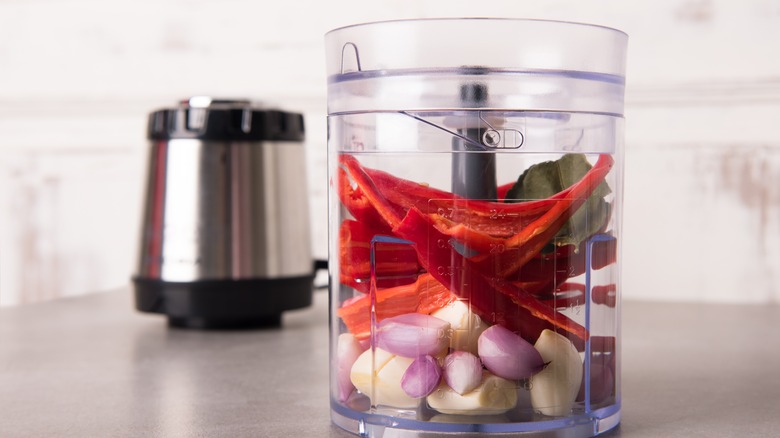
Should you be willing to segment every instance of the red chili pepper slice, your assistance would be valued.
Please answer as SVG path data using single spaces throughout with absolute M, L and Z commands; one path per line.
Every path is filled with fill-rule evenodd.
M 578 247 L 570 245 L 555 248 L 554 252 L 547 254 L 539 254 L 506 279 L 527 292 L 544 299 L 549 299 L 557 288 L 568 285 L 564 283 L 566 279 L 580 275 L 585 271 L 585 242 Z M 339 271 L 341 283 L 364 293 L 368 293 L 370 277 L 370 242 L 373 237 L 379 235 L 391 235 L 393 231 L 381 229 L 373 229 L 364 223 L 352 220 L 344 220 L 339 231 Z M 379 287 L 389 287 L 407 283 L 411 277 L 419 273 L 421 269 L 417 261 L 417 255 L 411 246 L 383 244 L 377 247 L 376 272 Z M 593 269 L 600 269 L 616 260 L 616 240 L 599 240 L 592 243 L 592 261 Z
M 584 327 L 540 301 L 527 292 L 518 288 L 511 283 L 501 278 L 486 278 L 478 267 L 448 245 L 448 237 L 434 227 L 429 216 L 421 213 L 415 208 L 411 208 L 401 223 L 393 230 L 395 234 L 404 239 L 414 242 L 420 263 L 433 277 L 458 296 L 468 300 L 478 315 L 489 322 L 498 322 L 495 314 L 519 307 L 525 310 L 534 317 L 517 320 L 520 324 L 535 319 L 540 319 L 583 340 L 587 340 L 588 334 Z M 499 304 L 495 298 L 499 296 L 510 298 L 511 305 L 504 300 Z M 521 331 L 520 336 L 530 336 Z
M 617 287 L 615 283 L 611 283 L 606 285 L 597 285 L 592 288 L 592 298 L 595 304 L 603 304 L 609 307 L 615 307 L 617 303 Z
M 542 240 L 545 245 L 558 231 L 559 227 L 552 233 L 550 224 L 557 222 L 564 218 L 563 222 L 567 221 L 572 213 L 581 206 L 604 179 L 611 168 L 614 161 L 609 155 L 603 154 L 592 168 L 578 182 L 556 195 L 547 199 L 555 199 L 555 203 L 543 215 L 523 229 L 518 233 L 505 241 L 506 247 L 517 247 L 525 245 L 531 240 Z M 476 238 L 472 231 L 469 235 L 464 233 L 465 240 L 479 242 L 485 237 Z M 456 232 L 447 232 L 446 234 L 456 237 L 462 232 L 468 232 L 467 227 L 458 227 Z M 491 243 L 503 243 L 502 239 L 493 239 Z M 545 236 L 540 239 L 539 236 Z M 482 249 L 489 249 L 488 247 Z
M 580 275 L 586 271 L 586 248 L 587 242 L 583 242 L 577 247 L 570 245 L 556 247 L 554 252 L 547 254 L 539 254 L 507 278 L 510 282 L 531 282 L 545 280 L 559 279 L 555 284 L 561 284 L 562 280 Z M 616 253 L 617 249 L 616 240 L 597 240 L 591 243 L 591 266 L 593 270 L 601 269 L 608 265 L 616 262 Z
M 356 210 L 362 215 L 371 216 L 368 212 L 369 208 L 373 208 L 374 212 L 386 226 L 392 228 L 398 225 L 401 221 L 405 213 L 403 209 L 390 202 L 377 188 L 371 178 L 364 169 L 354 157 L 347 155 L 340 156 L 340 162 L 344 165 L 344 169 L 339 168 L 340 178 L 346 181 L 340 185 L 346 194 L 350 195 L 348 201 L 353 203 L 357 206 Z M 357 189 L 352 189 L 346 174 L 357 184 Z M 347 206 L 348 210 L 359 220 L 353 211 Z
M 585 293 L 586 289 L 584 284 L 578 283 L 565 283 L 555 291 L 545 296 L 538 297 L 544 302 L 556 308 L 563 308 L 582 305 L 586 304 Z M 610 284 L 593 286 L 591 293 L 591 297 L 594 304 L 602 304 L 613 309 L 617 305 L 617 288 L 615 283 Z
M 402 208 L 404 213 L 413 207 L 427 214 L 436 214 L 454 223 L 467 224 L 469 228 L 497 237 L 508 237 L 514 235 L 524 226 L 532 222 L 555 205 L 556 197 L 520 203 L 504 203 L 469 199 L 422 184 L 396 177 L 385 172 L 364 167 L 364 172 L 374 183 L 378 191 L 390 203 Z M 353 158 L 342 160 L 352 176 L 355 171 L 354 166 L 360 166 Z
M 613 161 L 609 155 L 601 155 L 598 161 L 582 179 L 572 186 L 545 200 L 508 204 L 464 199 L 446 192 L 398 178 L 381 171 L 362 168 L 356 158 L 346 155 L 341 157 L 342 166 L 339 170 L 340 196 L 347 209 L 360 221 L 376 223 L 378 228 L 391 227 L 396 236 L 415 242 L 420 264 L 435 278 L 459 296 L 469 300 L 472 306 L 483 319 L 495 323 L 509 322 L 518 324 L 522 335 L 532 341 L 545 325 L 562 328 L 584 341 L 588 335 L 584 328 L 507 280 L 508 275 L 519 273 L 521 268 L 538 254 L 598 186 L 612 167 Z M 523 282 L 525 286 L 539 288 L 533 292 L 543 292 L 545 288 L 560 282 L 563 278 L 561 274 L 545 284 L 544 280 Z M 452 238 L 464 244 L 469 251 L 480 250 L 481 254 L 468 259 L 450 246 Z M 498 207 L 511 210 L 514 216 L 506 214 L 506 210 L 497 211 Z M 518 313 L 511 317 L 506 313 Z M 350 177 L 356 188 L 350 184 Z
M 365 225 L 373 227 L 379 232 L 389 232 L 390 228 L 385 220 L 377 211 L 374 204 L 365 196 L 360 185 L 353 188 L 347 173 L 344 169 L 338 167 L 338 188 L 337 193 L 342 204 L 356 220 Z
M 368 293 L 370 288 L 371 268 L 371 239 L 377 235 L 391 235 L 389 230 L 385 232 L 371 228 L 364 223 L 352 220 L 344 220 L 341 225 L 339 232 L 339 273 L 341 283 L 351 287 L 363 293 Z M 417 255 L 412 247 L 408 245 L 399 245 L 383 244 L 375 247 L 375 272 L 377 287 L 384 288 L 409 283 L 411 277 L 415 276 L 420 271 L 417 259 Z
M 545 200 L 508 204 L 465 199 L 450 193 L 398 178 L 381 171 L 362 168 L 355 158 L 347 155 L 341 157 L 341 161 L 349 175 L 358 186 L 366 202 L 370 204 L 390 227 L 397 227 L 406 212 L 413 207 L 420 211 L 433 215 L 434 226 L 440 231 L 464 244 L 470 249 L 481 253 L 476 260 L 492 266 L 493 270 L 501 276 L 506 276 L 516 271 L 547 244 L 604 179 L 614 163 L 611 156 L 603 154 L 583 178 L 572 186 Z M 510 232 L 515 232 L 511 237 L 505 238 Z
M 358 298 L 349 300 L 337 310 L 337 314 L 343 321 L 351 333 L 357 338 L 361 340 L 369 337 L 371 321 L 371 306 L 375 309 L 376 324 L 386 318 L 414 312 L 428 314 L 446 306 L 458 298 L 428 274 L 422 274 L 414 283 L 385 289 L 377 289 L 373 304 L 370 295 L 364 295 Z

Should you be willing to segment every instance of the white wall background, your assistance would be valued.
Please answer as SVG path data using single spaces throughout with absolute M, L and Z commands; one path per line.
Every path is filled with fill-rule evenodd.
M 145 124 L 147 112 L 193 94 L 253 97 L 306 114 L 309 175 L 315 255 L 326 257 L 324 32 L 353 23 L 388 19 L 451 16 L 497 16 L 557 19 L 590 22 L 619 28 L 630 34 L 627 100 L 624 298 L 642 299 L 747 302 L 780 302 L 780 0 L 502 1 L 493 0 L 267 1 L 132 0 L 0 0 L 0 305 L 15 304 L 108 289 L 128 284 L 135 263 L 146 158 Z

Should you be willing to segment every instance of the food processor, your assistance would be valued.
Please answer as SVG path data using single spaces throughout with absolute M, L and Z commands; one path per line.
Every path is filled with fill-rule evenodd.
M 551 21 L 479 18 L 407 20 L 361 24 L 333 30 L 325 36 L 327 62 L 331 350 L 331 419 L 341 428 L 365 437 L 472 436 L 519 436 L 570 437 L 593 436 L 614 428 L 620 422 L 620 274 L 626 33 L 595 25 Z

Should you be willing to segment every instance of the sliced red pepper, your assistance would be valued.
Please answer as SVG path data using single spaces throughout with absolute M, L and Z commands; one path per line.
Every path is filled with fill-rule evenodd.
M 609 155 L 603 154 L 596 163 L 581 180 L 569 187 L 568 197 L 561 199 L 547 212 L 541 217 L 512 237 L 503 241 L 497 239 L 485 248 L 484 244 L 490 240 L 490 236 L 480 236 L 475 232 L 464 233 L 459 239 L 458 233 L 464 228 L 459 228 L 454 232 L 444 233 L 464 243 L 470 248 L 480 250 L 476 245 L 482 245 L 483 250 L 488 252 L 474 258 L 485 272 L 491 272 L 500 277 L 506 277 L 515 272 L 537 254 L 548 244 L 573 214 L 587 199 L 596 187 L 602 182 L 613 165 L 614 161 Z M 496 255 L 489 253 L 499 246 L 503 250 Z
M 585 243 L 581 243 L 579 251 L 572 245 L 557 247 L 553 253 L 537 255 L 507 279 L 518 287 L 534 295 L 541 296 L 553 293 L 555 288 L 563 284 L 566 279 L 580 275 L 585 272 Z M 379 235 L 392 235 L 391 231 L 379 231 L 371 229 L 360 222 L 345 219 L 340 227 L 339 240 L 340 281 L 344 284 L 364 293 L 368 293 L 370 276 L 370 242 L 373 237 Z M 385 245 L 377 247 L 376 273 L 379 287 L 389 287 L 407 283 L 409 277 L 416 274 L 421 270 L 414 249 L 406 245 Z M 593 269 L 600 269 L 616 260 L 616 245 L 614 240 L 600 241 L 592 243 L 592 261 Z
M 553 293 L 540 297 L 544 302 L 556 308 L 563 308 L 584 305 L 586 301 L 585 298 L 585 285 L 580 283 L 565 283 Z M 617 289 L 615 284 L 608 284 L 594 286 L 591 291 L 591 297 L 594 304 L 602 304 L 613 309 L 616 305 L 617 297 L 616 293 Z
M 367 201 L 371 203 L 381 217 L 390 224 L 399 222 L 409 208 L 414 207 L 426 213 L 440 215 L 458 223 L 467 223 L 470 227 L 492 235 L 507 237 L 514 235 L 524 226 L 541 216 L 555 204 L 555 197 L 542 200 L 510 204 L 467 199 L 456 195 L 421 184 L 399 178 L 382 171 L 362 167 L 354 157 L 346 155 L 340 157 L 340 161 L 346 171 L 356 184 Z
M 375 213 L 381 218 L 383 223 L 392 228 L 398 225 L 401 221 L 405 213 L 403 209 L 392 203 L 378 190 L 371 178 L 355 158 L 349 155 L 342 155 L 339 159 L 349 176 L 359 189 L 361 198 L 374 209 Z
M 575 252 L 575 248 L 572 244 L 556 248 L 554 252 L 546 254 L 539 254 L 511 275 L 506 279 L 513 282 L 524 281 L 536 281 L 549 280 L 560 278 L 564 279 L 582 274 L 585 270 L 585 255 L 584 251 Z M 562 281 L 555 282 L 559 284 L 563 282 Z
M 615 307 L 617 303 L 617 288 L 616 284 L 612 283 L 611 284 L 594 286 L 592 289 L 592 298 L 595 304 L 603 304 L 609 307 Z
M 547 280 L 558 285 L 562 284 L 565 279 L 583 274 L 586 269 L 586 248 L 587 242 L 583 242 L 577 247 L 570 245 L 556 247 L 554 252 L 547 254 L 539 254 L 506 279 L 512 282 L 533 282 Z M 591 263 L 592 269 L 597 270 L 616 262 L 616 239 L 593 241 L 591 245 Z
M 429 314 L 446 306 L 458 298 L 429 274 L 422 274 L 414 283 L 385 289 L 377 289 L 375 294 L 374 307 L 376 315 L 375 321 L 378 323 L 387 318 L 413 312 Z M 350 300 L 337 310 L 337 314 L 342 320 L 353 335 L 360 340 L 368 338 L 370 334 L 371 320 L 371 295 L 365 295 L 358 298 Z
M 446 255 L 442 250 L 436 266 L 446 272 L 432 272 L 433 276 L 472 302 L 472 306 L 487 320 L 497 322 L 502 318 L 494 312 L 485 312 L 490 309 L 505 312 L 509 309 L 519 309 L 537 318 L 506 318 L 519 321 L 527 327 L 531 323 L 541 321 L 569 331 L 582 339 L 587 338 L 587 332 L 582 327 L 535 299 L 529 294 L 501 278 L 514 272 L 538 254 L 542 247 L 548 243 L 607 174 L 613 162 L 610 156 L 602 155 L 596 164 L 578 183 L 548 199 L 517 204 L 501 204 L 459 199 L 453 195 L 393 177 L 382 172 L 363 169 L 354 157 L 344 156 L 341 163 L 357 186 L 356 193 L 363 202 L 362 206 L 370 205 L 376 214 L 400 236 L 416 243 L 421 264 L 429 269 L 425 256 L 432 257 L 430 250 L 441 242 L 445 242 Z M 534 218 L 532 222 L 507 240 L 488 234 L 507 235 L 506 229 L 485 231 L 485 226 L 473 227 L 474 221 L 466 221 L 471 227 L 451 220 L 464 212 L 477 212 L 472 217 L 493 220 L 497 213 L 495 209 L 484 209 L 497 205 L 502 207 L 511 206 L 519 211 L 528 213 L 524 218 Z M 434 207 L 437 213 L 431 213 L 428 221 L 416 225 L 434 225 L 434 231 L 428 230 L 428 234 L 437 236 L 433 245 L 421 245 L 421 240 L 402 234 L 399 227 L 415 214 L 418 220 L 425 220 L 416 205 L 430 212 Z M 469 249 L 480 248 L 488 251 L 474 259 L 480 261 L 479 266 L 467 261 L 459 252 L 449 249 L 449 237 L 459 236 Z M 511 306 L 496 306 L 499 300 L 491 289 L 496 289 L 512 302 Z M 383 191 L 378 188 L 383 181 L 395 183 Z M 481 289 L 489 292 L 466 297 L 472 291 Z M 441 208 L 452 208 L 451 214 L 438 214 Z M 464 281 L 452 281 L 442 277 L 448 275 Z M 368 172 L 381 182 L 376 185 Z M 435 190 L 421 194 L 420 190 Z M 470 208 L 457 208 L 465 204 Z M 518 218 L 511 218 L 515 225 Z M 413 231 L 414 226 L 405 225 Z
M 385 232 L 378 231 L 367 226 L 362 222 L 351 220 L 344 220 L 341 225 L 339 232 L 339 244 L 340 282 L 364 293 L 368 293 L 370 287 L 371 269 L 371 239 L 378 235 L 390 235 L 389 230 Z M 375 272 L 377 287 L 383 288 L 409 283 L 409 278 L 417 274 L 420 270 L 414 249 L 408 245 L 400 245 L 384 244 L 375 247 Z
M 503 203 L 469 199 L 419 183 L 399 178 L 379 170 L 364 168 L 365 173 L 375 184 L 380 193 L 386 198 L 388 202 L 401 208 L 405 212 L 414 207 L 427 214 L 436 214 L 451 222 L 465 224 L 470 228 L 493 236 L 506 237 L 514 235 L 524 226 L 541 216 L 555 204 L 554 198 L 518 203 Z
M 350 174 L 375 208 L 388 224 L 394 227 L 400 222 L 401 211 L 405 208 L 423 207 L 422 211 L 430 211 L 437 204 L 429 196 L 451 197 L 443 200 L 453 207 L 445 213 L 432 213 L 434 224 L 438 230 L 464 244 L 470 249 L 481 253 L 477 258 L 484 272 L 492 272 L 501 277 L 510 275 L 534 257 L 555 235 L 604 179 L 614 163 L 611 156 L 604 154 L 582 179 L 567 189 L 545 200 L 513 204 L 502 204 L 456 198 L 454 195 L 394 177 L 384 172 L 362 169 L 353 156 L 343 160 Z M 551 207 L 529 224 L 518 224 L 523 215 L 518 216 L 510 230 L 517 226 L 523 226 L 518 233 L 508 238 L 496 237 L 482 230 L 491 225 L 493 220 L 483 214 L 485 205 L 520 206 L 532 206 L 526 211 L 531 218 L 543 208 Z M 446 218 L 466 211 L 478 212 L 477 217 L 489 221 L 487 226 L 474 227 L 472 222 L 460 223 Z M 506 234 L 507 228 L 499 223 L 499 227 L 492 230 L 493 234 Z M 387 181 L 392 181 L 392 189 L 381 191 L 377 187 L 391 184 Z M 380 182 L 375 185 L 369 173 Z M 487 210 L 491 216 L 496 214 L 494 210 Z
M 414 242 L 420 264 L 436 279 L 458 296 L 467 300 L 479 316 L 489 322 L 496 322 L 499 318 L 495 315 L 519 307 L 535 318 L 510 318 L 521 324 L 531 322 L 535 319 L 540 319 L 558 328 L 571 333 L 584 341 L 589 335 L 583 327 L 564 315 L 560 314 L 531 295 L 501 278 L 487 278 L 482 274 L 477 266 L 448 245 L 448 238 L 432 225 L 430 217 L 421 213 L 415 208 L 411 208 L 402 222 L 394 229 L 394 233 L 402 238 Z M 508 297 L 512 305 L 505 301 L 499 303 L 496 296 Z M 521 331 L 520 335 L 526 337 L 530 333 Z
M 370 277 L 370 248 L 368 243 L 371 237 L 369 236 L 367 241 L 363 242 L 366 228 L 361 222 L 350 220 L 346 220 L 341 223 L 339 234 L 339 268 L 340 282 L 364 293 L 368 293 Z M 361 275 L 363 271 L 368 271 L 368 275 Z
M 505 243 L 506 248 L 517 248 L 532 243 L 546 245 L 559 230 L 561 226 L 551 226 L 560 222 L 564 224 L 577 209 L 581 206 L 604 179 L 611 168 L 614 161 L 609 155 L 603 154 L 592 168 L 576 183 L 568 188 L 565 197 L 559 197 L 560 193 L 548 199 L 557 198 L 557 202 L 537 220 L 525 227 L 521 231 L 504 242 L 497 240 L 491 243 Z M 470 235 L 469 241 L 481 242 L 476 236 Z M 457 233 L 445 233 L 457 238 Z M 487 246 L 483 250 L 491 248 Z
M 538 215 L 549 209 L 555 197 L 521 203 L 506 203 L 464 198 L 458 195 L 431 187 L 427 185 L 400 178 L 379 170 L 366 168 L 365 172 L 375 183 L 382 193 L 386 195 L 390 201 L 407 209 L 414 207 L 426 213 L 432 213 L 431 209 L 448 208 L 453 206 L 453 202 L 460 201 L 468 201 L 470 212 L 460 212 L 464 214 L 471 214 L 496 219 L 499 214 L 516 213 L 520 215 Z M 458 214 L 454 210 L 452 214 Z
M 379 235 L 389 235 L 393 233 L 374 231 L 360 222 L 352 220 L 344 220 L 340 228 L 339 235 L 339 269 L 341 283 L 367 294 L 370 287 L 370 244 L 373 237 Z M 567 251 L 566 247 L 561 247 L 556 254 L 548 254 L 534 258 L 509 280 L 518 287 L 534 295 L 543 295 L 551 292 L 555 285 L 563 283 L 567 278 L 581 274 L 584 270 L 584 255 L 581 263 L 570 265 L 571 258 L 559 255 Z M 375 274 L 377 278 L 377 286 L 384 288 L 409 283 L 408 278 L 419 273 L 421 269 L 417 260 L 417 254 L 411 246 L 383 244 L 377 247 Z M 579 262 L 581 257 L 576 257 L 575 261 Z
M 562 309 L 584 305 L 586 301 L 585 298 L 585 285 L 580 283 L 574 283 L 568 282 L 561 285 L 554 291 L 542 296 L 538 297 L 553 308 Z
M 353 156 L 344 155 L 339 158 L 341 163 L 379 215 L 392 227 L 398 224 L 407 210 L 413 207 L 425 213 L 438 215 L 438 226 L 448 235 L 473 242 L 481 252 L 503 243 L 500 239 L 491 239 L 491 237 L 511 237 L 510 240 L 520 238 L 522 231 L 531 226 L 543 215 L 548 215 L 555 210 L 557 215 L 563 214 L 573 203 L 578 208 L 604 178 L 611 168 L 613 161 L 609 155 L 601 155 L 597 163 L 579 182 L 547 199 L 511 204 L 468 199 L 418 183 L 396 177 L 381 171 L 362 167 Z M 545 222 L 550 222 L 552 218 L 547 218 Z
M 537 297 L 546 295 L 555 288 L 555 285 L 561 283 L 566 280 L 567 276 L 559 273 L 560 281 L 555 281 L 559 279 L 555 277 L 551 278 L 533 281 L 528 281 L 512 282 L 515 286 Z
M 338 195 L 341 202 L 350 214 L 359 222 L 375 228 L 380 232 L 389 232 L 390 228 L 387 223 L 377 211 L 375 207 L 372 203 L 364 194 L 360 185 L 353 188 L 347 173 L 344 169 L 338 167 Z

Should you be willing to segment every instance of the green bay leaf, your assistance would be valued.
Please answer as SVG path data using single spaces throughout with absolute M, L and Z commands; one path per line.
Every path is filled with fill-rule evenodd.
M 583 178 L 592 167 L 583 154 L 567 154 L 557 160 L 544 162 L 533 165 L 524 171 L 513 186 L 507 193 L 505 201 L 509 203 L 543 199 L 550 197 L 574 184 Z M 610 206 L 603 198 L 612 192 L 606 182 L 602 182 L 593 192 L 586 202 L 575 212 L 554 238 L 555 244 L 561 246 L 570 244 L 577 245 L 600 230 L 609 218 Z

